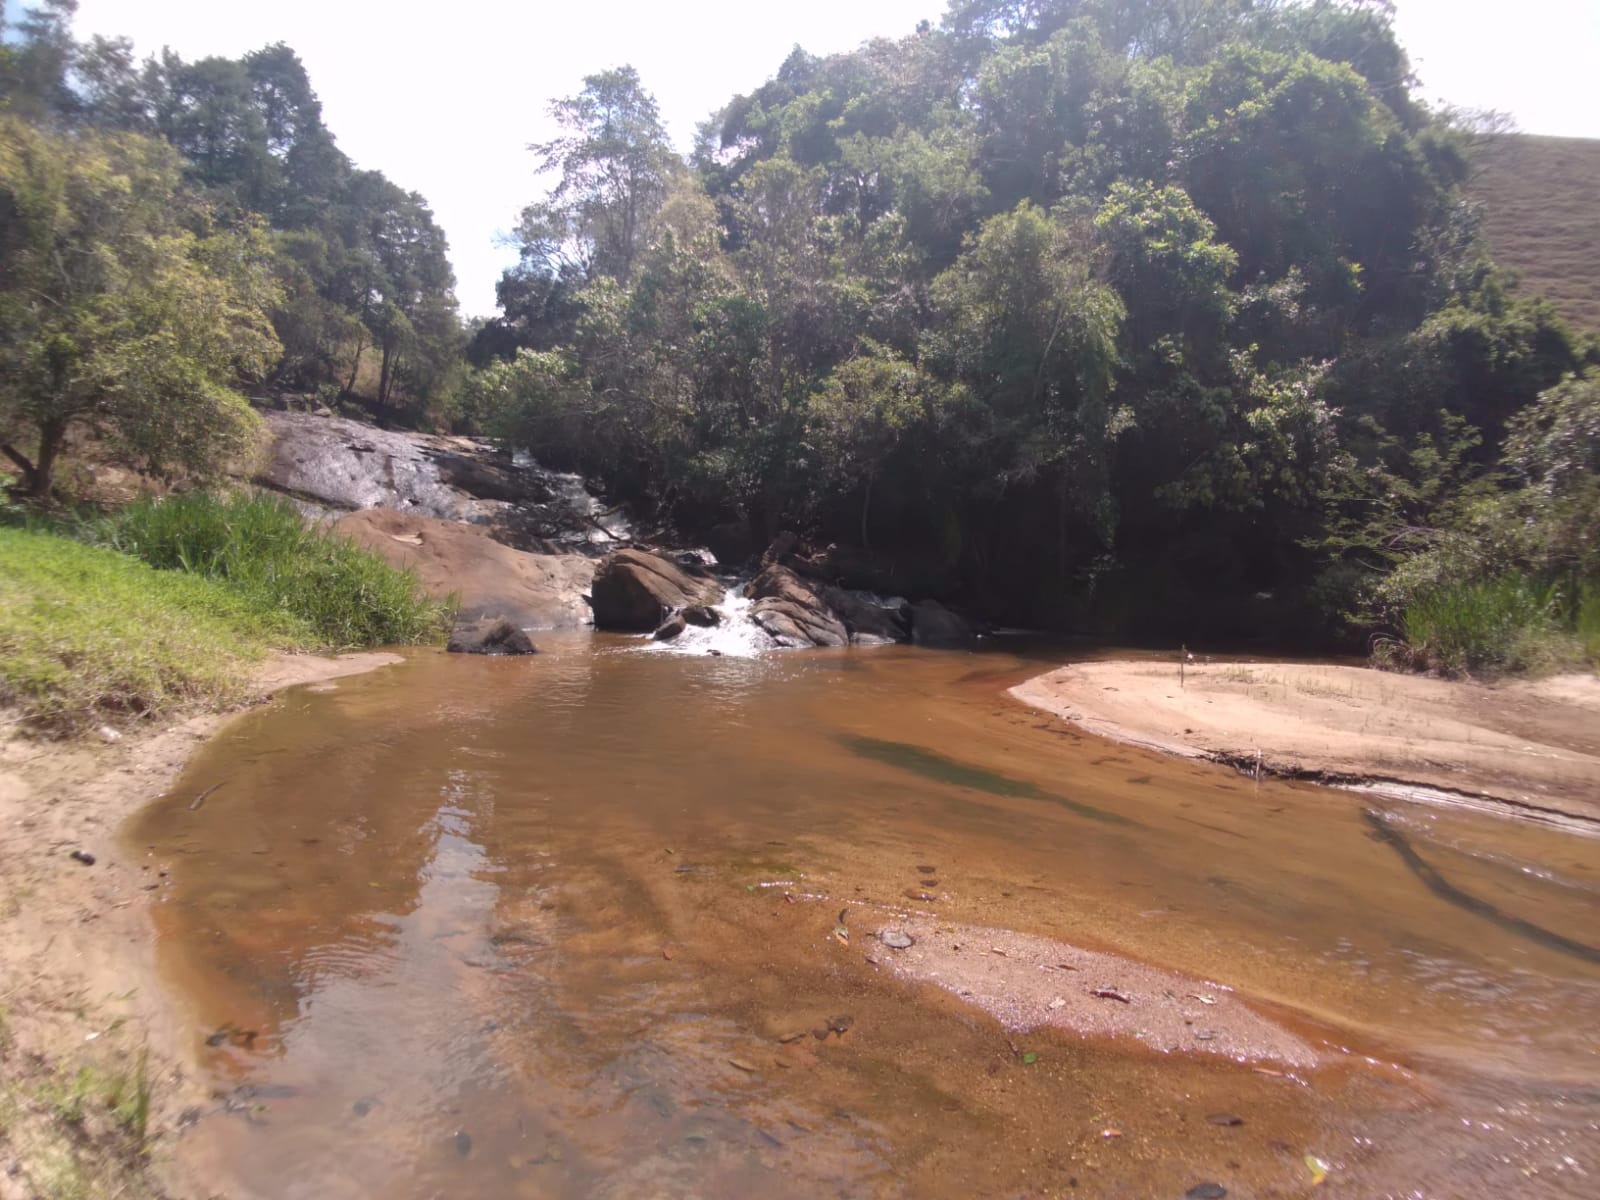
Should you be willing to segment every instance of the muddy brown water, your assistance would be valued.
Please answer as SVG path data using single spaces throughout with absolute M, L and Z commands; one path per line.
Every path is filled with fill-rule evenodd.
M 712 659 L 646 652 L 633 639 L 547 635 L 533 660 L 476 659 L 429 653 L 327 692 L 297 691 L 229 728 L 125 834 L 155 880 L 161 963 L 215 1097 L 174 1150 L 221 1194 L 243 1197 L 1172 1196 L 1213 1183 L 1232 1196 L 1594 1196 L 1600 1181 L 1600 841 L 1473 814 L 1387 804 L 1336 790 L 1269 782 L 1108 744 L 1004 697 L 1005 688 L 1066 659 L 1066 652 L 1005 643 L 979 654 L 885 649 Z M 901 976 L 871 931 L 909 921 L 1014 930 L 1173 969 L 1235 998 L 1316 1048 L 1315 1067 L 1236 1060 L 1129 1036 L 1111 1038 L 999 1019 L 965 996 Z

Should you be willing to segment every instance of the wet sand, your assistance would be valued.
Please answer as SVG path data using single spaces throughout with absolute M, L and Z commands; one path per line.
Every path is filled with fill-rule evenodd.
M 156 729 L 130 731 L 109 744 L 95 737 L 71 743 L 33 740 L 11 732 L 0 737 L 0 1058 L 0 1099 L 45 1094 L 58 1078 L 89 1068 L 103 1081 L 128 1070 L 145 1053 L 152 1094 L 153 1163 L 167 1187 L 190 1194 L 172 1170 L 172 1135 L 186 1108 L 209 1093 L 192 1073 L 183 1030 L 188 1024 L 157 977 L 147 903 L 169 880 L 122 849 L 115 832 L 129 816 L 168 791 L 194 753 L 238 714 L 194 716 Z M 0 1196 L 44 1194 L 66 1180 L 59 1142 L 64 1131 L 44 1103 L 22 1103 L 0 1127 Z M 141 1198 L 157 1186 L 118 1157 L 127 1149 L 108 1113 L 92 1103 L 82 1125 L 70 1132 L 80 1160 L 76 1178 L 97 1193 Z M 250 688 L 254 704 L 292 685 L 335 688 L 333 681 L 404 661 L 399 655 L 374 652 L 336 656 L 274 655 L 262 665 Z M 90 866 L 69 857 L 75 851 L 94 856 Z
M 1600 676 L 1573 675 L 1490 686 L 1345 666 L 1278 662 L 1190 662 L 1181 667 L 1173 661 L 1129 660 L 1089 662 L 1061 668 L 1012 688 L 1011 695 L 1103 737 L 1167 753 L 1227 762 L 1244 769 L 1344 783 L 1386 785 L 1387 794 L 1406 798 L 1408 789 L 1437 789 L 1501 803 L 1504 812 L 1566 817 L 1600 831 Z

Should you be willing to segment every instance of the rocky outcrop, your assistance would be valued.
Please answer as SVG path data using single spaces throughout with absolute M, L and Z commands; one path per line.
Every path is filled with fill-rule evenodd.
M 591 597 L 595 627 L 618 632 L 652 632 L 668 617 L 692 606 L 713 606 L 721 602 L 725 594 L 722 585 L 702 567 L 677 563 L 660 554 L 629 548 L 612 553 L 602 560 L 594 575 Z
M 382 429 L 343 418 L 302 412 L 271 411 L 263 415 L 273 440 L 269 459 L 255 478 L 259 484 L 292 497 L 313 516 L 374 508 L 387 508 L 413 515 L 488 526 L 501 542 L 544 553 L 559 549 L 598 554 L 632 537 L 628 519 L 619 509 L 607 508 L 587 490 L 579 477 L 547 470 L 478 439 Z
M 519 629 L 577 628 L 590 622 L 586 597 L 595 573 L 595 561 L 576 554 L 540 555 L 517 550 L 495 541 L 483 527 L 380 508 L 345 515 L 332 528 L 396 566 L 413 571 L 428 595 L 441 599 L 454 593 L 460 603 L 459 620 L 465 623 L 504 618 Z
M 525 631 L 504 618 L 484 618 L 473 621 L 458 621 L 447 645 L 447 652 L 486 655 L 530 655 L 539 652 Z
M 846 646 L 850 641 L 849 631 L 816 589 L 787 566 L 772 561 L 747 587 L 746 594 L 755 601 L 750 610 L 750 619 L 769 636 L 777 646 L 787 648 Z

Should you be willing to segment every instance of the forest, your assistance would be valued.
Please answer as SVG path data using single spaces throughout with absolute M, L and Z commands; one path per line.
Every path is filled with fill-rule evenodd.
M 4 26 L 0 72 L 0 440 L 21 494 L 48 500 L 74 439 L 164 477 L 209 478 L 248 449 L 257 427 L 250 402 L 295 395 L 385 423 L 487 435 L 597 480 L 611 495 L 736 563 L 786 528 L 828 547 L 851 583 L 939 596 L 997 623 L 1148 639 L 1361 648 L 1395 664 L 1453 671 L 1532 670 L 1600 652 L 1600 339 L 1572 328 L 1489 259 L 1478 209 L 1464 197 L 1481 125 L 1423 102 L 1382 0 L 953 0 L 939 21 L 826 58 L 796 48 L 767 81 L 707 118 L 686 156 L 672 145 L 646 81 L 625 65 L 598 71 L 552 109 L 562 133 L 529 151 L 551 187 L 512 219 L 519 260 L 498 283 L 499 316 L 461 321 L 445 240 L 425 201 L 339 150 L 301 61 L 283 44 L 233 59 L 136 58 L 129 42 L 73 36 L 74 0 L 46 0 Z

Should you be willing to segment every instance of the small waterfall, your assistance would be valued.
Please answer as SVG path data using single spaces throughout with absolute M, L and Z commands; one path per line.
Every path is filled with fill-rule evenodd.
M 727 583 L 725 598 L 714 609 L 721 619 L 718 625 L 707 627 L 690 625 L 677 637 L 668 641 L 651 641 L 646 648 L 653 652 L 705 656 L 713 654 L 732 658 L 754 658 L 773 649 L 772 639 L 750 619 L 749 612 L 754 602 L 743 595 L 747 580 L 739 579 Z

